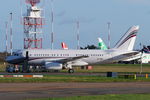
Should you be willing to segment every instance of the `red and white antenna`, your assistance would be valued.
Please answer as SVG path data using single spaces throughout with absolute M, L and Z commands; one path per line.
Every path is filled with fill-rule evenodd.
M 77 43 L 78 41 L 77 45 L 77 49 L 80 49 L 80 36 L 79 38 L 80 30 L 80 24 L 78 20 L 77 23 Z
M 40 3 L 40 0 L 26 0 L 26 3 L 31 4 L 31 6 L 35 6 L 36 4 Z
M 42 47 L 42 42 L 43 38 L 42 40 L 43 35 L 42 37 L 43 33 L 42 35 L 43 31 L 42 33 L 42 27 L 45 23 L 44 22 L 44 18 L 42 14 L 44 13 L 42 13 L 43 11 L 44 10 L 39 7 L 35 5 L 39 3 L 40 3 L 41 0 L 25 0 L 28 5 L 29 5 L 31 6 L 27 7 L 27 15 L 26 13 L 23 17 L 24 33 L 25 37 L 24 38 L 24 49 L 41 49 Z

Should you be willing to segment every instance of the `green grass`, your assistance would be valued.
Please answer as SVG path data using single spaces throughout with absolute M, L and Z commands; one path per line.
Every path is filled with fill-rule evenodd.
M 83 70 L 78 67 L 74 69 L 78 72 L 136 72 L 134 73 L 140 72 L 140 69 L 141 65 L 139 64 L 105 64 L 101 65 L 94 65 L 92 70 Z M 143 72 L 148 72 L 149 74 L 150 70 L 150 64 L 143 64 Z
M 150 94 L 124 94 L 118 95 L 120 94 L 108 94 L 110 95 L 105 95 L 91 96 L 79 96 L 69 97 L 55 98 L 48 98 L 34 99 L 26 99 L 29 100 L 149 100 L 150 96 Z
M 0 63 L 0 72 L 4 72 L 6 68 L 6 65 L 5 64 L 7 63 L 1 62 Z
M 44 76 L 43 78 L 0 78 L 0 83 L 40 83 L 55 82 L 150 82 L 150 78 L 147 79 L 143 77 L 137 78 L 136 80 L 133 78 L 126 79 L 124 78 L 111 78 L 107 77 L 95 76 L 84 76 L 68 75 L 46 75 L 48 76 Z
M 0 78 L 0 83 L 6 83 L 4 82 L 15 83 L 20 83 L 27 82 L 25 83 L 41 82 L 41 83 L 44 82 L 139 82 L 137 81 L 144 82 L 146 81 L 150 82 L 150 78 L 146 79 L 144 77 L 140 78 L 138 76 L 136 80 L 133 78 L 128 79 L 122 78 L 110 78 L 98 76 L 93 76 L 95 75 L 90 74 L 90 76 L 83 76 L 77 75 L 67 74 L 65 75 L 44 75 L 44 77 L 42 78 Z M 121 72 L 119 73 L 125 72 L 125 74 L 132 73 L 139 73 L 140 69 L 140 65 L 138 64 L 109 64 L 106 64 L 102 65 L 98 65 L 94 66 L 92 70 L 88 70 L 84 69 L 84 70 L 79 67 L 78 67 L 75 68 L 77 74 L 79 72 L 85 73 L 84 72 L 92 73 L 99 72 Z M 150 65 L 148 64 L 144 64 L 143 67 L 143 73 L 150 73 Z M 4 66 L 3 63 L 0 63 L 0 66 L 2 66 L 3 64 L 3 67 L 0 67 L 1 72 L 2 71 L 4 71 Z M 64 70 L 62 71 L 67 73 L 67 70 Z

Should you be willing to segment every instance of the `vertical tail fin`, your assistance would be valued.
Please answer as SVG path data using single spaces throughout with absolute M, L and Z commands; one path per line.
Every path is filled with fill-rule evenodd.
M 101 50 L 107 50 L 108 48 L 107 47 L 101 38 L 98 38 L 98 48 Z
M 133 49 L 135 42 L 137 33 L 139 29 L 139 26 L 133 26 L 130 28 L 129 29 L 117 43 L 115 47 L 113 48 L 118 49 L 129 50 L 127 51 L 133 50 Z
M 62 45 L 62 49 L 67 50 L 68 50 L 68 49 L 67 45 L 63 42 L 60 44 Z

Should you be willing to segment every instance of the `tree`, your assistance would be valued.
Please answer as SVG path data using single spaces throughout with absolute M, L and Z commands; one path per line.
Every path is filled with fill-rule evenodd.
M 80 49 L 98 49 L 98 47 L 94 45 L 88 45 L 85 47 L 80 47 Z

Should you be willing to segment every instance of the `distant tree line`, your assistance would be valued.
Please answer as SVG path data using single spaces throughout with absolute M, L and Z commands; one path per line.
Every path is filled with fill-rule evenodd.
M 85 47 L 80 47 L 80 49 L 100 49 L 98 47 L 92 44 L 93 45 L 88 45 Z M 143 46 L 142 49 L 143 51 L 144 47 L 147 47 L 150 51 L 150 46 Z M 139 49 L 138 51 L 140 51 Z
M 10 53 L 2 52 L 0 52 L 0 62 L 4 62 L 7 54 L 7 56 L 10 55 Z
M 80 49 L 98 49 L 98 47 L 94 45 L 88 45 L 85 47 L 80 47 Z

